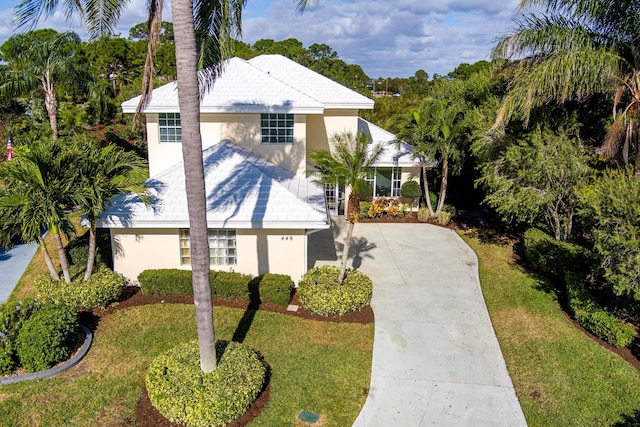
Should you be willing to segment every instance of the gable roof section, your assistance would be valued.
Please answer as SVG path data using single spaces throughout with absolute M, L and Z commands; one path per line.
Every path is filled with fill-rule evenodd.
M 227 141 L 223 141 L 204 150 L 205 179 L 208 228 L 275 228 L 316 229 L 329 228 L 323 189 L 309 177 L 295 175 Z M 99 219 L 99 227 L 110 228 L 189 228 L 183 164 L 179 163 L 148 180 L 150 191 L 155 199 L 153 206 L 146 207 L 137 196 L 127 193 L 114 198 L 112 205 Z
M 399 147 L 397 141 L 397 137 L 393 134 L 359 117 L 358 120 L 358 132 L 362 132 L 370 136 L 371 142 L 368 147 L 370 152 L 377 143 L 383 147 L 383 152 L 373 166 L 380 167 L 416 167 L 420 166 L 420 161 L 413 156 L 411 146 L 402 140 Z
M 373 109 L 374 101 L 340 84 L 281 55 L 260 55 L 249 60 L 248 62 L 281 81 L 319 101 L 327 108 L 346 109 Z
M 212 87 L 202 98 L 200 112 L 205 113 L 277 113 L 322 114 L 325 108 L 373 109 L 373 101 L 343 86 L 280 55 L 263 55 L 248 61 L 236 57 L 226 61 L 223 73 L 217 78 Z M 175 81 L 153 90 L 152 99 L 144 110 L 145 113 L 179 112 L 177 88 Z M 140 96 L 122 102 L 123 113 L 135 113 Z

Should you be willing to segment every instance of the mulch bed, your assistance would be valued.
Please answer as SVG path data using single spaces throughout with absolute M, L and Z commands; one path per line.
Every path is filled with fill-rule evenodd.
M 213 307 L 222 306 L 250 310 L 261 310 L 280 313 L 301 318 L 321 321 L 369 324 L 374 322 L 374 313 L 370 306 L 356 312 L 352 312 L 341 316 L 320 316 L 308 312 L 301 307 L 296 293 L 294 293 L 291 304 L 299 306 L 298 311 L 292 312 L 283 307 L 267 303 L 256 305 L 245 299 L 230 299 L 212 298 Z M 103 310 L 95 310 L 91 312 L 81 314 L 81 322 L 94 331 L 102 319 L 119 310 L 143 305 L 164 303 L 171 304 L 193 304 L 193 296 L 169 295 L 165 296 L 151 295 L 145 295 L 136 287 L 126 287 L 119 303 Z M 145 387 L 142 396 L 136 406 L 137 425 L 151 427 L 165 427 L 180 426 L 180 424 L 173 423 L 164 418 L 151 403 Z M 268 382 L 265 388 L 244 415 L 237 420 L 227 425 L 227 427 L 243 427 L 257 417 L 268 402 L 270 395 L 270 385 Z

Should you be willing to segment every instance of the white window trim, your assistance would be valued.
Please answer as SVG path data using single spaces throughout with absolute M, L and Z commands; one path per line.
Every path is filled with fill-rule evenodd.
M 182 143 L 181 126 L 181 122 L 180 113 L 159 113 L 158 117 L 158 121 L 159 143 Z M 163 135 L 163 130 L 170 130 L 174 131 L 167 134 Z M 167 122 L 172 120 L 173 124 L 167 124 Z M 164 120 L 165 124 L 162 124 Z
M 262 113 L 260 117 L 261 139 L 261 143 L 265 145 L 273 145 L 294 144 L 294 132 L 295 122 L 293 114 L 285 113 Z M 279 123 L 284 121 L 284 126 Z M 269 123 L 265 126 L 265 122 Z M 283 137 L 283 141 L 279 140 Z

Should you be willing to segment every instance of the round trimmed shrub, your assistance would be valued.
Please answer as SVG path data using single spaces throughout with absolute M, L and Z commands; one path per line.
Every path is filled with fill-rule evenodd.
M 402 184 L 401 188 L 400 193 L 402 197 L 414 199 L 418 198 L 422 196 L 422 190 L 418 182 L 410 180 Z
M 71 349 L 77 340 L 78 327 L 77 312 L 64 304 L 44 305 L 26 321 L 19 331 L 17 341 L 17 353 L 21 364 L 24 369 L 30 372 L 45 370 L 68 357 Z
M 18 367 L 19 363 L 17 352 L 18 333 L 22 327 L 33 314 L 37 312 L 41 305 L 38 301 L 31 299 L 27 299 L 14 304 L 8 304 L 0 305 L 0 375 L 9 374 Z
M 173 422 L 183 423 L 189 426 L 214 426 L 228 424 L 243 415 L 263 388 L 268 368 L 255 351 L 237 342 L 216 341 L 216 352 L 218 363 L 217 369 L 209 373 L 203 373 L 200 368 L 199 347 L 196 339 L 179 345 L 154 359 L 149 368 L 146 378 L 146 385 L 150 401 L 164 417 Z
M 56 304 L 63 303 L 71 307 L 89 310 L 96 308 L 105 308 L 120 297 L 124 284 L 124 277 L 120 274 L 114 272 L 103 265 L 95 269 L 93 273 L 87 281 L 83 281 L 81 277 L 68 285 L 64 280 L 56 281 L 52 279 L 48 273 L 42 274 L 35 279 L 34 286 L 39 300 Z
M 373 288 L 371 278 L 356 269 L 349 272 L 342 285 L 338 285 L 339 268 L 334 266 L 322 266 L 310 270 L 303 275 L 298 285 L 298 296 L 303 307 L 310 312 L 324 316 L 335 315 L 341 315 L 348 312 L 359 310 L 370 304 Z

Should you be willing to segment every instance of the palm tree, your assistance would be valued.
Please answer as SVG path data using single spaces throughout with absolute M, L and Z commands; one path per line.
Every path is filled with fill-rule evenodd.
M 332 135 L 333 146 L 332 151 L 320 150 L 310 152 L 310 158 L 317 168 L 316 173 L 319 177 L 319 182 L 323 184 L 338 184 L 344 187 L 349 196 L 347 206 L 347 219 L 349 223 L 345 240 L 339 277 L 339 284 L 342 284 L 346 276 L 346 265 L 354 227 L 359 218 L 360 204 L 360 195 L 367 186 L 367 176 L 370 169 L 382 153 L 384 147 L 377 145 L 370 147 L 370 138 L 367 134 L 360 132 L 355 135 L 349 132 Z
M 640 13 L 636 0 L 521 0 L 519 8 L 521 13 L 530 7 L 541 12 L 524 14 L 515 20 L 515 27 L 512 33 L 501 38 L 493 50 L 493 57 L 518 60 L 509 64 L 513 74 L 508 93 L 503 101 L 493 130 L 503 127 L 515 113 L 520 113 L 526 125 L 533 109 L 543 104 L 554 101 L 582 100 L 596 93 L 612 93 L 614 122 L 606 135 L 601 151 L 612 157 L 621 151 L 623 162 L 629 164 L 631 155 L 635 154 L 635 173 L 640 177 L 640 144 L 638 111 L 640 100 L 640 51 L 637 46 L 640 35 Z
M 86 280 L 91 276 L 94 263 L 96 248 L 96 223 L 99 214 L 105 211 L 112 198 L 125 191 L 137 193 L 143 201 L 147 200 L 145 196 L 146 185 L 140 183 L 144 180 L 146 164 L 140 157 L 131 152 L 127 152 L 118 147 L 113 145 L 98 149 L 86 141 L 82 141 L 76 148 L 78 152 L 78 161 L 73 170 L 75 174 L 73 200 L 75 204 L 83 213 L 89 224 L 89 248 L 84 280 Z
M 464 107 L 458 100 L 455 94 L 445 91 L 437 98 L 428 98 L 424 100 L 419 109 L 408 115 L 404 115 L 397 119 L 405 123 L 398 135 L 413 146 L 414 156 L 420 159 L 422 167 L 423 183 L 426 201 L 431 217 L 436 217 L 441 211 L 445 202 L 448 185 L 448 180 L 452 167 L 455 173 L 460 170 L 464 152 L 461 147 L 462 135 L 461 123 L 464 116 Z M 441 182 L 440 191 L 435 211 L 431 205 L 426 171 L 429 159 L 437 160 L 441 167 Z
M 430 125 L 427 120 L 429 114 L 422 114 L 419 110 L 415 110 L 408 114 L 402 114 L 392 117 L 392 122 L 399 123 L 400 129 L 398 133 L 398 145 L 403 141 L 409 143 L 413 148 L 413 156 L 420 160 L 422 174 L 423 192 L 425 196 L 425 202 L 429 212 L 430 217 L 434 217 L 435 215 L 431 202 L 427 170 L 429 166 L 429 161 L 426 153 L 429 148 L 429 137 L 428 137 Z
M 1 46 L 3 60 L 8 62 L 8 66 L 0 75 L 0 99 L 7 99 L 28 94 L 37 91 L 42 93 L 54 141 L 58 140 L 58 125 L 57 121 L 58 103 L 56 93 L 58 86 L 64 84 L 72 85 L 83 80 L 81 71 L 75 66 L 74 59 L 75 52 L 80 44 L 80 37 L 74 32 L 57 33 L 52 30 L 39 30 L 13 36 Z
M 59 280 L 42 236 L 43 230 L 48 229 L 53 234 L 64 278 L 67 283 L 71 281 L 65 252 L 61 237 L 61 233 L 68 237 L 72 228 L 66 214 L 72 205 L 71 196 L 72 179 L 71 172 L 78 158 L 54 141 L 44 140 L 33 143 L 28 149 L 20 150 L 18 157 L 10 162 L 4 162 L 0 168 L 0 179 L 3 179 L 5 187 L 0 195 L 0 208 L 8 210 L 10 214 L 18 215 L 18 223 L 21 228 L 23 240 L 30 242 L 38 242 L 52 278 Z

